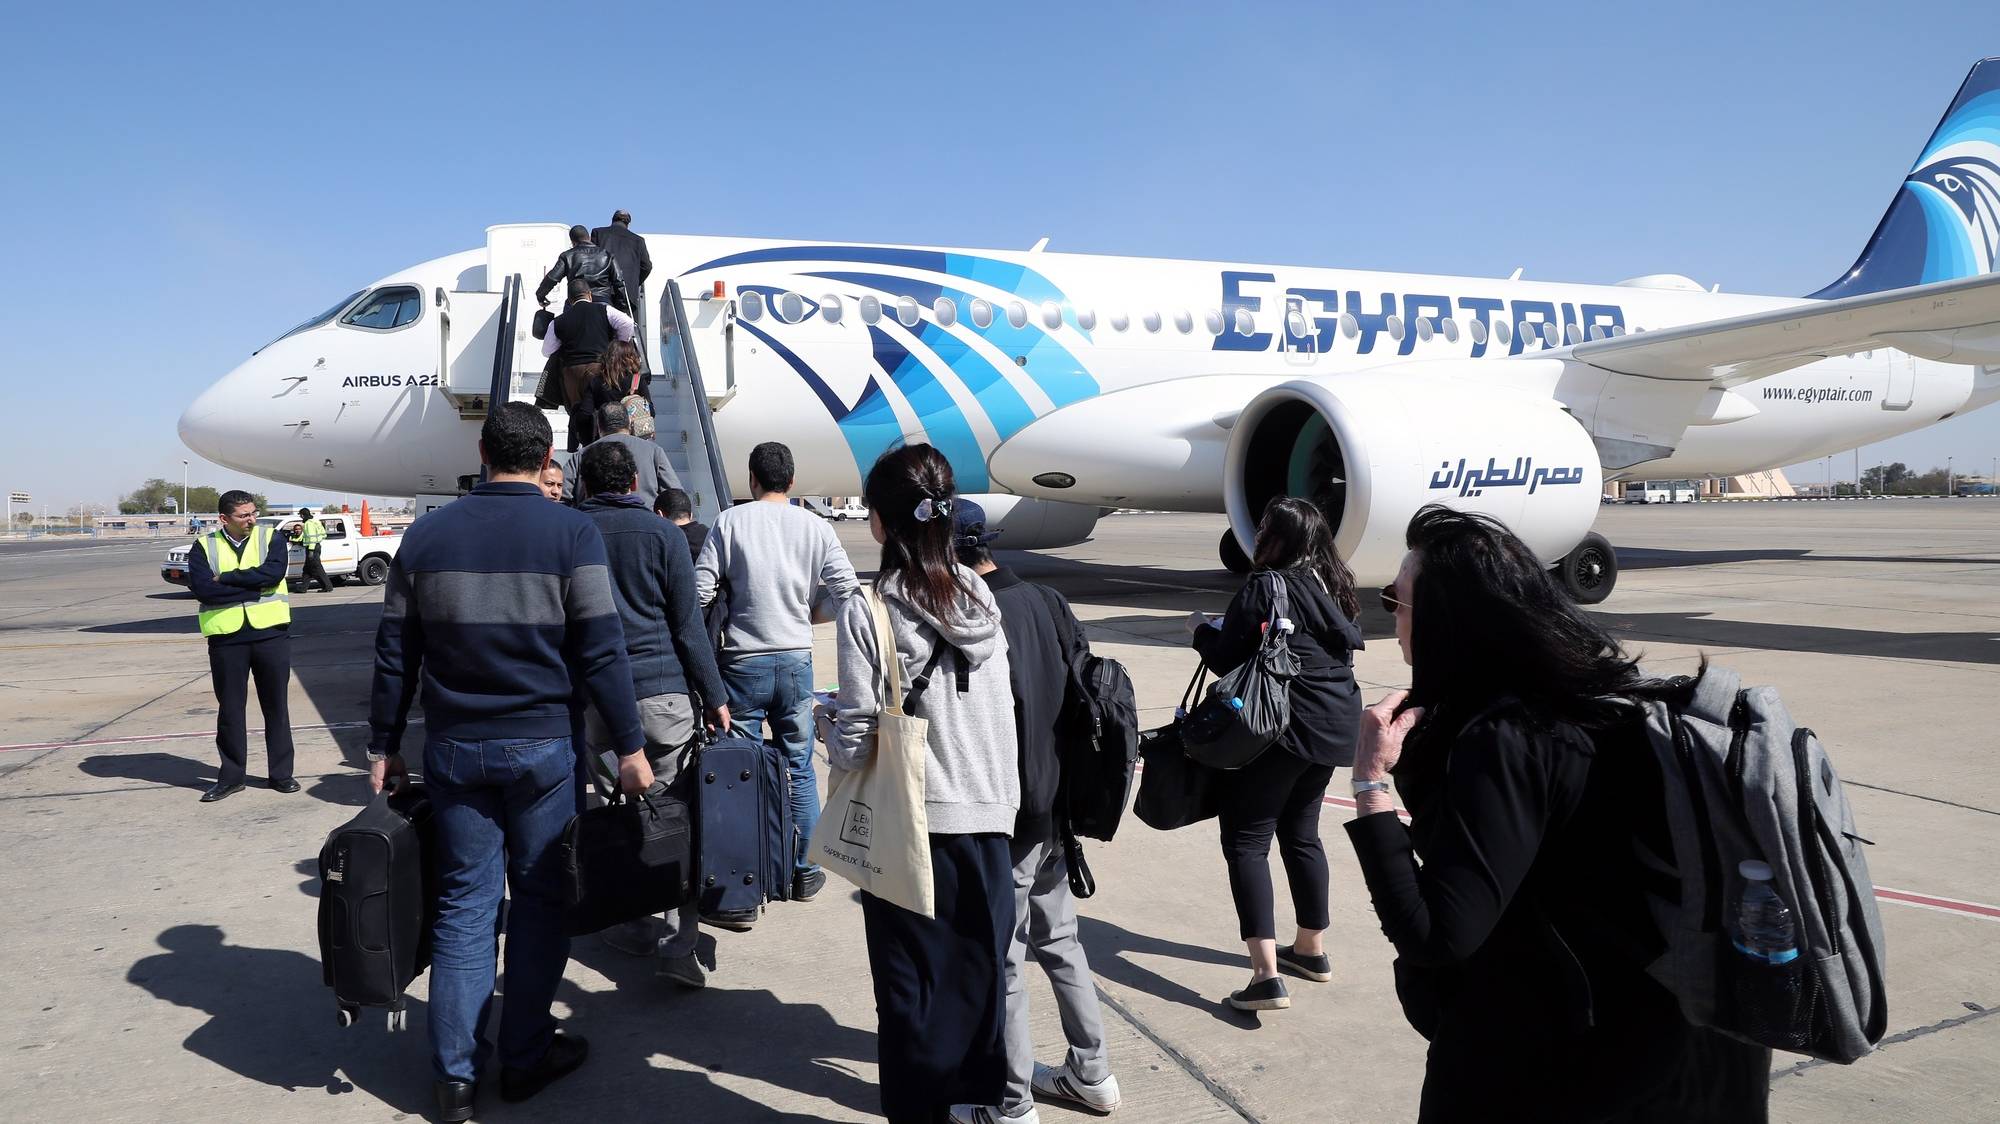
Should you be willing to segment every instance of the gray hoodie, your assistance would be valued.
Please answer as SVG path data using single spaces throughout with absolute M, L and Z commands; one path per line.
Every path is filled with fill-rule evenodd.
M 953 622 L 938 622 L 899 596 L 900 582 L 894 574 L 878 582 L 874 593 L 884 599 L 895 634 L 906 690 L 930 661 L 940 635 L 963 656 L 970 668 L 966 692 L 957 691 L 957 656 L 947 653 L 918 705 L 918 714 L 929 721 L 925 782 L 929 832 L 936 834 L 1011 833 L 1020 799 L 1014 709 L 1007 650 L 998 608 L 983 582 L 967 568 L 957 567 L 961 590 Z M 828 760 L 837 768 L 854 768 L 873 751 L 877 717 L 883 704 L 875 692 L 880 666 L 868 599 L 850 596 L 840 607 L 837 623 L 838 705 Z

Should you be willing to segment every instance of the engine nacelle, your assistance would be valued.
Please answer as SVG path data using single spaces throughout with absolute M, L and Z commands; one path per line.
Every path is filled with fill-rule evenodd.
M 1235 422 L 1225 458 L 1224 496 L 1233 531 L 1247 550 L 1264 507 L 1276 496 L 1296 495 L 1314 499 L 1333 522 L 1337 547 L 1363 584 L 1391 581 L 1403 555 L 1407 521 L 1429 502 L 1492 515 L 1507 525 L 1542 559 L 1553 564 L 1584 539 L 1597 516 L 1603 479 L 1597 451 L 1585 429 L 1546 394 L 1492 385 L 1494 366 L 1445 362 L 1403 365 L 1391 370 L 1303 379 L 1274 386 L 1251 401 Z
M 998 549 L 1047 549 L 1074 545 L 1088 540 L 1103 509 L 1093 506 L 1036 499 L 1007 494 L 979 494 L 966 497 L 977 502 L 986 513 L 988 530 L 1001 532 L 992 545 Z

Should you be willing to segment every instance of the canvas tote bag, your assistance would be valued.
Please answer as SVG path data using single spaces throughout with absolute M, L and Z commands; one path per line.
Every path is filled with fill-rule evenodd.
M 905 713 L 901 663 L 886 606 L 878 593 L 862 592 L 869 602 L 878 657 L 877 696 L 881 703 L 874 751 L 857 770 L 831 769 L 830 791 L 811 841 L 811 852 L 817 862 L 874 896 L 931 919 L 936 915 L 925 796 L 927 720 Z

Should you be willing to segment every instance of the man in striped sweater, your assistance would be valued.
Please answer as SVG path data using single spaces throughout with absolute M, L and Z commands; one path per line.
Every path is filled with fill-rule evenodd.
M 619 748 L 620 789 L 640 794 L 653 784 L 601 535 L 588 517 L 545 498 L 537 482 L 552 453 L 552 430 L 539 410 L 527 403 L 508 403 L 488 415 L 478 444 L 489 478 L 464 497 L 423 517 L 410 527 L 391 567 L 376 644 L 369 756 L 374 787 L 406 771 L 400 750 L 409 710 L 421 689 L 425 719 L 422 770 L 435 810 L 441 894 L 431 968 L 429 1027 L 440 1118 L 460 1122 L 472 1115 L 476 1080 L 491 1048 L 479 1038 L 483 1013 L 491 1002 L 496 966 L 496 919 L 504 891 L 509 891 L 507 984 L 499 1040 L 502 1099 L 522 1101 L 584 1062 L 586 1042 L 558 1032 L 549 1008 L 568 957 L 558 843 L 576 807 L 574 731 L 587 697 Z

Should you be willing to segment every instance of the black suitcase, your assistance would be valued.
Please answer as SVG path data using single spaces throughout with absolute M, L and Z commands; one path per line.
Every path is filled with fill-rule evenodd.
M 768 900 L 789 900 L 797 844 L 789 796 L 789 773 L 781 749 L 760 741 L 731 733 L 703 745 L 693 767 L 698 771 L 695 789 L 697 887 L 698 903 L 701 914 L 755 910 Z
M 656 785 L 656 790 L 634 799 L 619 797 L 613 802 L 581 812 L 566 826 L 561 844 L 566 886 L 566 914 L 570 935 L 583 935 L 679 907 L 686 900 L 691 879 L 692 826 L 687 804 Z
M 438 910 L 438 882 L 432 854 L 435 830 L 431 801 L 421 786 L 404 780 L 381 793 L 353 819 L 330 834 L 321 852 L 318 928 L 325 983 L 333 989 L 339 1026 L 351 1026 L 363 1006 L 388 1007 L 388 1026 L 394 1031 L 407 1027 L 406 987 L 429 966 L 433 928 Z

